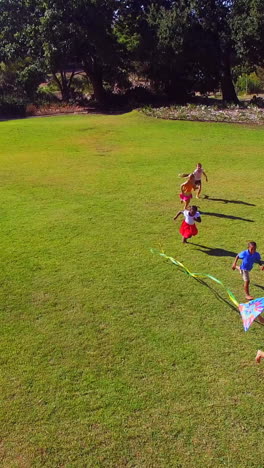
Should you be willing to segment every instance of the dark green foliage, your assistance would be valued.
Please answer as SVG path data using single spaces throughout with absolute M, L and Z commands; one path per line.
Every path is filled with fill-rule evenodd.
M 198 22 L 202 25 L 203 29 L 207 33 L 210 38 L 210 53 L 207 57 L 209 62 L 211 58 L 217 70 L 218 76 L 223 98 L 224 101 L 238 103 L 238 101 L 233 83 L 232 69 L 236 62 L 235 50 L 232 35 L 231 20 L 233 9 L 233 1 L 217 0 L 195 0 L 195 13 L 197 16 Z
M 26 51 L 30 51 L 31 56 L 36 60 L 42 60 L 47 70 L 52 73 L 57 81 L 61 91 L 63 99 L 68 100 L 71 96 L 72 82 L 74 71 L 70 77 L 65 73 L 70 64 L 82 68 L 87 75 L 93 87 L 94 93 L 98 101 L 103 100 L 104 91 L 103 84 L 104 79 L 113 80 L 114 76 L 120 77 L 123 73 L 121 47 L 119 46 L 113 31 L 113 24 L 116 5 L 115 1 L 97 0 L 80 0 L 64 2 L 58 1 L 40 1 L 30 0 L 13 5 L 13 0 L 1 0 L 0 7 L 2 7 L 3 14 L 0 20 L 3 41 L 1 46 L 2 56 L 9 59 L 24 55 Z M 20 16 L 20 22 L 13 18 L 14 14 Z
M 120 56 L 117 42 L 113 34 L 112 28 L 115 2 L 100 0 L 92 1 L 82 0 L 66 3 L 62 3 L 58 1 L 45 2 L 45 15 L 41 23 L 40 30 L 43 38 L 44 46 L 44 55 L 54 74 L 57 70 L 64 70 L 70 62 L 74 62 L 83 68 L 93 86 L 94 93 L 98 101 L 102 101 L 104 96 L 103 80 L 115 73 L 119 74 Z M 62 76 L 62 86 L 66 100 L 69 96 L 67 93 L 67 87 Z
M 233 38 L 236 45 L 236 50 L 239 56 L 243 61 L 245 63 L 251 65 L 258 65 L 263 66 L 264 62 L 264 15 L 263 0 L 234 0 L 234 7 L 232 21 Z
M 198 91 L 204 93 L 215 89 L 221 85 L 224 101 L 238 102 L 232 81 L 231 69 L 234 59 L 234 49 L 231 36 L 230 21 L 232 6 L 230 2 L 214 0 L 201 0 L 197 1 L 179 0 L 180 1 L 126 2 L 128 15 L 122 18 L 123 30 L 130 48 L 134 48 L 135 56 L 140 64 L 140 72 L 151 79 L 156 89 L 178 100 L 184 100 L 191 92 Z
M 23 68 L 19 74 L 18 75 L 17 79 L 19 86 L 20 84 L 21 89 L 23 89 L 27 97 L 31 99 L 34 99 L 37 90 L 41 82 L 43 82 L 45 78 L 45 75 L 38 63 L 34 63 L 36 64 L 31 64 Z
M 125 97 L 128 103 L 133 104 L 148 104 L 152 103 L 155 99 L 151 91 L 144 87 L 134 87 L 134 88 L 127 90 L 125 94 Z
M 17 96 L 6 96 L 4 97 L 0 97 L 0 113 L 1 117 L 6 117 L 4 118 L 13 117 L 25 117 L 26 113 L 26 108 L 27 102 L 24 100 L 17 98 Z
M 260 93 L 263 92 L 264 88 L 264 84 L 262 83 L 260 79 L 255 72 L 252 73 L 248 75 L 246 74 L 242 74 L 238 79 L 236 83 L 236 88 L 238 92 L 248 94 Z
M 233 82 L 242 74 L 253 72 L 256 65 L 262 66 L 264 61 L 264 10 L 261 0 L 74 0 L 0 0 L 0 60 L 8 67 L 14 67 L 19 63 L 19 69 L 10 82 L 5 81 L 5 86 L 2 90 L 33 99 L 39 84 L 47 73 L 52 74 L 63 100 L 75 99 L 80 94 L 79 83 L 75 79 L 76 72 L 81 70 L 85 72 L 95 99 L 102 104 L 108 100 L 107 95 L 114 90 L 125 92 L 131 86 L 128 79 L 132 72 L 149 81 L 154 92 L 182 102 L 198 90 L 202 94 L 221 88 L 223 99 L 228 102 L 238 102 Z
M 28 100 L 34 100 L 35 95 L 38 88 L 41 82 L 45 80 L 45 75 L 40 66 L 39 63 L 32 63 L 32 60 L 28 58 L 28 59 L 4 63 L 0 64 L 0 92 L 2 95 L 11 94 L 14 96 Z
M 178 100 L 185 97 L 192 88 L 190 78 L 187 71 L 189 59 L 185 52 L 187 39 L 191 24 L 188 17 L 190 12 L 188 8 L 174 6 L 171 8 L 160 7 L 153 5 L 150 9 L 147 18 L 148 24 L 153 36 L 154 47 L 152 53 L 152 60 L 149 61 L 149 76 L 153 79 L 156 88 L 162 90 L 167 95 Z

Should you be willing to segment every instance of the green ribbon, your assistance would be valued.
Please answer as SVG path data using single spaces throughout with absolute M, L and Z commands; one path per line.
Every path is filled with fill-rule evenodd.
M 219 284 L 224 288 L 228 295 L 232 303 L 238 308 L 239 304 L 233 293 L 227 288 L 226 288 L 222 282 L 213 276 L 209 274 L 199 273 L 194 273 L 192 272 L 185 266 L 180 262 L 176 260 L 172 257 L 171 256 L 167 256 L 166 254 L 155 249 L 150 249 L 150 250 L 153 254 L 157 254 L 166 259 L 170 261 L 175 265 L 180 268 L 183 272 L 192 277 L 197 278 L 208 278 L 215 282 Z

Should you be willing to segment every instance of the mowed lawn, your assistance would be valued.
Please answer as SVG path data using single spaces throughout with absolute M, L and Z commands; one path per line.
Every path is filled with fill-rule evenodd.
M 165 253 L 183 262 L 190 270 L 213 274 L 232 290 L 240 302 L 244 302 L 243 285 L 239 274 L 230 270 L 234 256 L 254 240 L 264 257 L 263 145 L 264 127 L 155 120 L 133 112 L 117 116 L 91 115 L 28 119 L 0 122 L 0 132 L 1 328 L 0 351 L 0 460 L 3 467 L 207 467 L 262 467 L 264 463 L 264 363 L 256 365 L 254 359 L 257 348 L 264 348 L 264 327 L 255 323 L 246 334 L 238 313 L 231 305 L 223 288 L 207 281 L 208 287 L 180 272 L 177 268 L 151 253 L 150 248 L 164 249 Z M 178 231 L 181 221 L 173 222 L 173 217 L 180 208 L 178 173 L 191 171 L 197 162 L 202 162 L 209 179 L 202 192 L 210 198 L 199 200 L 199 209 L 204 212 L 198 235 L 189 245 L 183 246 Z M 251 275 L 251 292 L 256 297 L 264 296 L 264 274 L 255 267 Z

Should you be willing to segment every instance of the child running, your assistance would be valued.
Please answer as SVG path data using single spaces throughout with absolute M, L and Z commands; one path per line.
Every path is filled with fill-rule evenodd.
M 200 198 L 200 195 L 202 187 L 202 174 L 206 178 L 207 183 L 208 182 L 208 178 L 205 172 L 202 167 L 202 165 L 201 163 L 197 163 L 197 165 L 195 169 L 192 174 L 193 174 L 195 179 L 195 185 L 197 190 L 198 188 L 198 191 L 196 195 L 196 198 Z M 186 177 L 190 174 L 181 174 L 181 177 Z
M 194 236 L 198 234 L 198 232 L 197 228 L 195 224 L 196 221 L 200 223 L 201 219 L 200 214 L 197 208 L 197 206 L 190 206 L 189 210 L 185 209 L 184 211 L 180 211 L 175 215 L 174 220 L 176 220 L 180 214 L 184 214 L 183 215 L 185 219 L 182 223 L 179 232 L 181 233 L 182 237 L 182 241 L 183 243 L 187 243 L 187 239 L 189 239 L 193 236 Z
M 252 300 L 253 296 L 250 295 L 249 290 L 249 286 L 250 282 L 249 273 L 252 270 L 254 263 L 259 263 L 257 264 L 262 265 L 261 258 L 260 254 L 256 250 L 257 247 L 256 242 L 248 242 L 248 249 L 239 253 L 236 257 L 233 263 L 232 268 L 234 270 L 239 270 L 242 276 L 244 283 L 244 289 L 247 300 Z M 238 267 L 237 264 L 238 259 L 242 259 L 242 264 Z M 264 270 L 264 266 L 262 266 L 260 270 Z M 264 323 L 264 318 L 263 321 Z
M 260 363 L 261 359 L 264 358 L 264 352 L 262 350 L 258 350 L 256 355 L 255 360 L 258 363 Z M 260 323 L 264 323 L 264 319 L 263 322 Z M 261 318 L 262 320 L 262 317 Z
M 188 177 L 188 179 L 185 183 L 181 184 L 181 192 L 180 196 L 181 202 L 184 202 L 184 210 L 186 210 L 192 197 L 192 190 L 193 192 L 196 188 L 194 175 L 192 174 L 191 173 Z

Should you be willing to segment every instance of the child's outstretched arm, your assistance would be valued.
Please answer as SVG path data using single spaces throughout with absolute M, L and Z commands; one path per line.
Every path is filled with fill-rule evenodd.
M 238 265 L 236 265 L 239 258 L 239 255 L 237 255 L 232 265 L 232 269 L 235 270 L 237 266 Z
M 201 221 L 202 221 L 200 216 L 194 218 L 195 220 L 195 222 L 201 223 Z
M 176 220 L 181 213 L 182 215 L 182 211 L 179 211 L 175 216 L 173 219 Z
M 203 174 L 205 177 L 207 182 L 208 182 L 208 178 L 205 172 L 203 170 Z
M 190 173 L 183 173 L 179 174 L 179 177 L 186 178 L 184 177 L 189 177 L 190 175 Z

